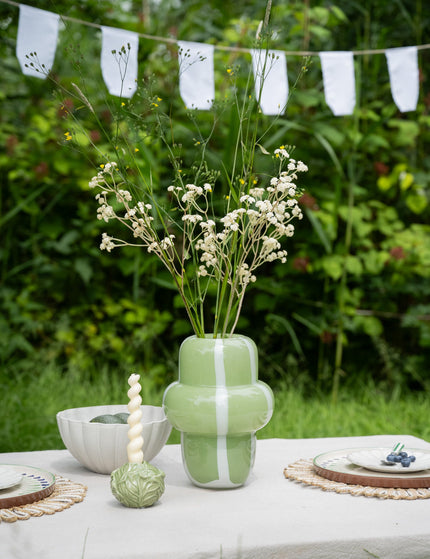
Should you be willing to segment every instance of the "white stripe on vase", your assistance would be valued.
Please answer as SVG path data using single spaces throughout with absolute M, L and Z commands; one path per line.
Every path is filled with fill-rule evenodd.
M 228 431 L 228 393 L 226 385 L 225 369 L 224 364 L 224 344 L 222 339 L 215 340 L 214 355 L 214 361 L 216 381 L 216 392 L 215 396 L 216 402 L 217 445 L 217 460 L 219 481 L 223 483 L 229 483 L 230 481 L 228 458 L 226 438 Z

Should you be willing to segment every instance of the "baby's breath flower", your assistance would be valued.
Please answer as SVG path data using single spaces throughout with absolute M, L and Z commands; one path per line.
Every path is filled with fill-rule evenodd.
M 124 201 L 128 202 L 132 201 L 132 197 L 129 191 L 120 189 L 117 193 L 117 200 L 120 202 L 124 202 Z
M 254 197 L 246 194 L 246 195 L 241 196 L 240 201 L 241 203 L 245 202 L 248 204 L 252 204 L 256 201 Z
M 272 205 L 270 201 L 268 200 L 260 200 L 256 202 L 256 206 L 261 212 L 265 212 L 266 213 L 271 211 L 272 209 Z
M 133 220 L 132 224 L 133 232 L 133 236 L 136 238 L 144 238 L 148 236 L 152 238 L 152 234 L 150 231 L 150 221 L 153 219 L 147 217 L 145 222 L 145 219 L 140 218 Z
M 279 147 L 281 148 L 275 149 L 274 153 L 276 157 L 287 159 L 289 158 L 289 155 L 284 146 Z
M 201 262 L 203 262 L 207 265 L 205 266 L 215 266 L 217 262 L 217 261 L 213 254 L 209 252 L 203 252 L 200 258 Z
M 99 186 L 99 178 L 98 176 L 94 176 L 89 183 L 89 188 L 94 188 L 98 186 Z
M 264 195 L 265 191 L 265 189 L 260 187 L 255 187 L 249 190 L 250 194 L 256 198 L 260 198 Z
M 199 268 L 198 272 L 197 272 L 199 276 L 204 277 L 204 276 L 208 276 L 208 272 L 205 266 L 204 265 L 200 265 Z
M 166 250 L 172 247 L 173 245 L 173 240 L 175 239 L 175 235 L 172 234 L 167 237 L 166 237 L 160 241 L 160 245 L 161 249 Z
M 115 217 L 115 213 L 112 207 L 112 206 L 103 203 L 97 210 L 97 217 L 99 220 L 103 220 L 107 223 L 110 219 Z
M 203 219 L 201 215 L 197 214 L 186 214 L 182 216 L 182 221 L 188 221 L 191 223 L 196 223 L 202 220 Z
M 105 173 L 109 173 L 113 171 L 116 167 L 118 165 L 114 162 L 109 162 L 104 165 L 103 170 Z
M 105 233 L 103 233 L 102 236 L 102 241 L 100 245 L 100 250 L 105 250 L 109 252 L 115 247 L 114 243 L 112 242 L 112 238 Z
M 248 209 L 246 213 L 248 217 L 251 224 L 255 224 L 258 219 L 259 219 L 260 215 L 257 211 L 252 209 Z
M 211 219 L 206 222 L 204 221 L 200 222 L 200 227 L 207 230 L 209 229 L 213 229 L 215 226 L 215 222 Z
M 135 208 L 131 208 L 124 214 L 124 218 L 126 219 L 130 219 L 134 217 L 136 213 L 136 209 Z
M 256 276 L 251 274 L 249 270 L 249 266 L 247 263 L 243 263 L 239 268 L 238 271 L 238 275 L 240 283 L 242 287 L 246 287 L 250 282 L 255 282 L 256 280 Z

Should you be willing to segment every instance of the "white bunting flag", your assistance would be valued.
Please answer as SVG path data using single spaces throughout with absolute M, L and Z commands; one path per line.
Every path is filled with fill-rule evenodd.
M 267 115 L 277 115 L 284 113 L 288 98 L 288 89 L 287 66 L 285 53 L 281 51 L 268 51 L 252 49 L 251 52 L 253 67 L 256 95 L 263 113 Z
M 117 28 L 102 26 L 101 68 L 104 81 L 110 93 L 115 96 L 126 98 L 131 98 L 137 89 L 138 67 L 138 56 L 139 37 L 137 33 L 132 32 Z
M 402 112 L 414 111 L 417 105 L 419 93 L 418 51 L 415 45 L 410 47 L 395 48 L 386 50 L 386 56 L 393 99 L 399 110 Z
M 208 110 L 212 105 L 215 96 L 214 75 L 214 65 L 213 58 L 214 46 L 195 42 L 179 41 L 179 84 L 180 94 L 187 107 L 204 110 Z
M 323 79 L 326 102 L 335 116 L 349 115 L 352 114 L 355 106 L 355 79 L 353 53 L 344 51 L 319 52 L 322 67 Z
M 19 16 L 17 37 L 16 54 L 20 64 L 23 74 L 30 76 L 45 79 L 48 73 L 51 69 L 54 61 L 57 43 L 59 26 L 59 15 L 44 10 L 21 4 L 19 7 Z

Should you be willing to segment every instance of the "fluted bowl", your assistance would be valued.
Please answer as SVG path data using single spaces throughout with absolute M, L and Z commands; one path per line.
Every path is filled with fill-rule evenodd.
M 58 412 L 56 417 L 60 434 L 64 444 L 71 454 L 86 468 L 97 473 L 109 474 L 117 468 L 128 462 L 127 447 L 129 440 L 127 435 L 129 428 L 128 424 L 107 424 L 90 422 L 94 417 L 128 411 L 126 405 L 108 405 L 106 406 L 95 406 L 69 409 Z M 148 462 L 158 454 L 168 440 L 172 427 L 168 421 L 161 407 L 148 405 L 141 406 L 143 432 L 142 430 L 144 460 Z

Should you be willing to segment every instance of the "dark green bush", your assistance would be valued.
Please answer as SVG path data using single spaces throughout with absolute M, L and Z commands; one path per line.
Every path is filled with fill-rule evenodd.
M 357 106 L 352 117 L 334 117 L 325 104 L 318 58 L 288 57 L 288 70 L 291 85 L 305 65 L 306 71 L 294 90 L 285 116 L 275 122 L 266 117 L 265 148 L 273 149 L 282 143 L 296 145 L 295 155 L 310 165 L 302 205 L 306 214 L 290 246 L 288 264 L 269 267 L 247 297 L 239 329 L 252 336 L 260 347 L 262 376 L 273 382 L 280 378 L 296 378 L 337 390 L 338 383 L 353 384 L 372 376 L 377 383 L 420 389 L 428 387 L 430 348 L 430 304 L 429 106 L 427 69 L 430 51 L 420 51 L 421 91 L 418 110 L 401 115 L 392 101 L 384 55 L 356 56 Z M 0 360 L 5 371 L 31 368 L 36 360 L 98 370 L 93 364 L 106 363 L 115 368 L 144 367 L 159 386 L 174 377 L 177 345 L 190 331 L 177 298 L 157 260 L 128 249 L 106 256 L 97 249 L 103 228 L 95 218 L 95 204 L 86 184 L 110 148 L 94 117 L 70 85 L 74 80 L 88 94 L 105 131 L 112 136 L 125 111 L 141 115 L 150 126 L 150 115 L 138 94 L 124 110 L 119 100 L 107 95 L 100 75 L 97 31 L 68 21 L 59 45 L 53 75 L 57 84 L 23 76 L 14 55 L 18 10 L 10 6 L 0 5 L 0 54 L 4 63 L 0 124 L 0 265 Z M 421 43 L 430 21 L 430 9 L 419 1 L 392 4 L 373 1 L 327 3 L 273 2 L 271 21 L 277 33 L 273 47 L 288 50 L 342 50 L 387 48 Z M 56 11 L 89 21 L 160 35 L 250 48 L 259 20 L 264 16 L 265 2 L 206 3 L 196 0 L 173 4 L 166 0 L 151 7 L 149 20 L 136 17 L 142 3 L 130 2 L 130 10 L 107 0 L 100 2 L 56 3 Z M 153 87 L 175 119 L 174 135 L 183 148 L 184 161 L 193 161 L 193 128 L 178 94 L 176 46 L 141 40 L 140 54 L 141 76 L 153 80 Z M 157 141 L 140 143 L 142 169 L 163 186 L 170 182 L 168 159 Z M 227 140 L 235 124 L 230 112 L 225 110 L 209 147 L 213 163 L 229 165 L 231 150 Z M 234 52 L 216 52 L 217 101 L 223 102 L 225 66 L 247 68 L 250 58 Z M 66 137 L 73 124 L 70 115 L 77 117 L 88 129 L 90 141 L 81 134 L 72 148 Z M 204 133 L 211 125 L 211 116 L 200 112 L 197 116 Z M 50 3 L 39 2 L 37 7 L 52 10 Z M 137 131 L 132 127 L 127 132 L 134 142 Z

